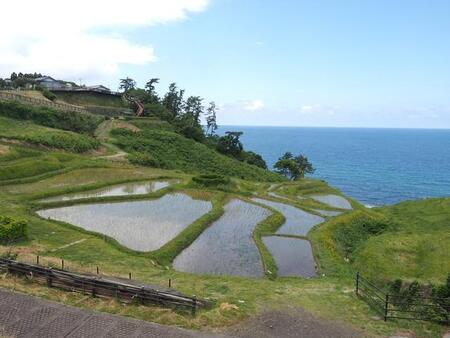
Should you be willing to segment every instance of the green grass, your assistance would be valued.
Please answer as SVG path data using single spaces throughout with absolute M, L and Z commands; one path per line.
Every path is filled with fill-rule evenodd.
M 41 219 L 33 213 L 35 205 L 31 198 L 89 189 L 129 179 L 140 180 L 162 176 L 182 177 L 185 182 L 189 182 L 189 176 L 160 169 L 136 167 L 112 163 L 109 168 L 78 169 L 33 183 L 0 187 L 0 214 L 22 219 L 28 223 L 28 241 L 16 246 L 20 260 L 35 262 L 35 254 L 41 254 L 41 264 L 58 266 L 63 258 L 70 270 L 94 273 L 97 265 L 102 273 L 125 277 L 131 272 L 134 279 L 165 286 L 170 278 L 174 287 L 184 293 L 213 300 L 215 304 L 212 309 L 201 310 L 195 318 L 184 314 L 156 307 L 124 306 L 113 301 L 89 298 L 82 300 L 82 295 L 55 290 L 7 278 L 0 281 L 1 285 L 74 305 L 163 323 L 191 328 L 213 328 L 237 323 L 249 315 L 265 310 L 295 306 L 302 307 L 322 318 L 340 321 L 369 333 L 387 336 L 399 330 L 413 330 L 418 336 L 435 337 L 442 328 L 428 323 L 373 321 L 374 314 L 366 305 L 354 296 L 352 274 L 338 273 L 334 275 L 312 279 L 292 278 L 263 279 L 187 274 L 156 264 L 156 257 L 163 262 L 170 262 L 175 255 L 201 233 L 220 213 L 227 194 L 199 191 L 197 197 L 205 198 L 212 194 L 215 206 L 210 214 L 187 228 L 186 240 L 180 235 L 154 256 L 125 250 L 112 241 L 104 241 L 101 236 L 82 231 L 77 228 Z M 255 232 L 255 237 L 276 231 L 282 219 L 270 218 L 259 224 Z M 238 186 L 245 186 L 245 191 L 252 191 L 269 185 L 238 180 Z M 237 304 L 238 310 L 220 311 L 220 303 Z M 345 266 L 342 255 L 337 251 L 336 258 L 340 264 Z M 270 263 L 263 252 L 266 268 L 271 269 Z M 78 164 L 83 161 L 73 154 Z M 81 240 L 76 244 L 63 248 L 64 246 Z M 50 153 L 43 153 L 40 157 L 50 156 Z
M 17 120 L 8 118 L 0 117 L 0 137 L 10 139 L 14 139 L 33 144 L 56 148 L 78 153 L 85 152 L 91 150 L 96 149 L 100 146 L 100 142 L 93 138 L 85 135 L 67 131 L 58 130 L 51 128 L 40 126 L 30 122 Z
M 61 129 L 80 133 L 93 134 L 97 126 L 103 121 L 103 117 L 86 113 L 66 112 L 46 107 L 41 107 L 14 102 L 4 101 L 0 101 L 0 116 L 22 120 L 30 120 L 37 124 L 53 128 Z
M 257 167 L 243 163 L 226 156 L 220 154 L 204 145 L 170 131 L 165 130 L 147 129 L 138 133 L 123 129 L 116 129 L 111 132 L 116 144 L 129 153 L 148 157 L 147 161 L 153 163 L 153 166 L 158 166 L 165 169 L 177 169 L 192 173 L 212 173 L 223 175 L 233 176 L 245 179 L 254 180 L 283 181 L 283 178 L 279 175 Z
M 115 96 L 102 94 L 98 93 L 72 92 L 57 92 L 57 96 L 58 100 L 61 100 L 71 104 L 85 106 L 101 106 L 106 107 L 125 108 L 129 108 L 129 104 L 126 102 L 124 102 L 120 96 Z

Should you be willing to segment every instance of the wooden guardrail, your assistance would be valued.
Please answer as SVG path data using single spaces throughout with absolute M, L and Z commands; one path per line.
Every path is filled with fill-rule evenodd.
M 176 307 L 181 307 L 189 309 L 194 316 L 198 307 L 202 307 L 210 305 L 207 301 L 199 300 L 195 297 L 188 297 L 175 292 L 160 291 L 144 285 L 143 286 L 119 281 L 103 276 L 88 275 L 71 272 L 62 269 L 43 267 L 45 266 L 24 263 L 9 259 L 2 258 L 0 261 L 0 268 L 10 273 L 26 277 L 34 281 L 43 283 L 50 287 L 56 287 L 61 289 L 79 292 L 94 296 L 115 298 L 127 302 L 137 302 L 143 305 L 147 305 L 152 304 L 161 306 Z
M 34 98 L 23 95 L 13 93 L 5 91 L 0 91 L 0 99 L 9 100 L 15 101 L 23 103 L 30 103 L 34 105 L 43 106 L 65 111 L 70 112 L 89 113 L 87 110 L 79 107 L 61 103 L 57 103 L 41 99 Z
M 449 299 L 419 296 L 412 300 L 403 299 L 399 296 L 390 294 L 384 291 L 365 278 L 358 272 L 355 281 L 355 291 L 357 296 L 364 301 L 376 312 L 383 317 L 385 321 L 393 319 L 420 320 L 438 322 L 446 325 L 450 325 L 450 304 Z

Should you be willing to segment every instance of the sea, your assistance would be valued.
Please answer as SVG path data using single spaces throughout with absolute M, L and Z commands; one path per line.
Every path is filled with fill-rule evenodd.
M 322 179 L 351 197 L 368 206 L 378 206 L 395 204 L 402 201 L 436 197 L 450 196 L 450 129 L 394 129 L 348 128 L 277 127 L 221 126 L 217 133 L 222 134 L 226 131 L 242 131 L 241 140 L 246 150 L 250 150 L 261 154 L 271 169 L 280 156 L 289 151 L 296 155 L 301 154 L 306 155 L 317 171 L 310 177 Z

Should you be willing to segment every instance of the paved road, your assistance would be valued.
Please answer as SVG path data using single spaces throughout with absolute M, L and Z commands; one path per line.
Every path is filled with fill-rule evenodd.
M 99 313 L 88 310 L 67 306 L 26 295 L 5 290 L 0 288 L 0 337 L 54 338 L 65 337 L 75 338 L 102 337 L 163 337 L 178 338 L 191 337 L 208 338 L 215 337 L 270 338 L 294 338 L 301 337 L 314 338 L 361 337 L 361 333 L 337 323 L 321 320 L 298 308 L 285 309 L 285 311 L 271 311 L 251 318 L 233 327 L 227 328 L 223 332 L 227 336 L 186 330 L 108 314 Z
M 122 337 L 126 338 L 137 337 L 168 337 L 173 338 L 196 337 L 208 338 L 221 336 L 217 335 L 185 330 L 132 319 L 75 308 L 39 299 L 34 297 L 0 289 L 0 337 L 22 337 L 39 338 L 68 337 L 72 338 L 79 337 Z

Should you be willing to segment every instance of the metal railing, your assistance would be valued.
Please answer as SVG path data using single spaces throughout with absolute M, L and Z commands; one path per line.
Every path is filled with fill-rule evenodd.
M 355 281 L 355 289 L 356 295 L 367 303 L 370 307 L 387 321 L 389 319 L 395 319 L 418 320 L 439 322 L 447 325 L 450 324 L 450 305 L 448 299 L 432 297 L 418 296 L 413 299 L 405 299 L 401 296 L 387 293 L 365 278 L 358 272 Z

